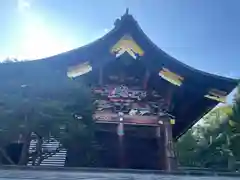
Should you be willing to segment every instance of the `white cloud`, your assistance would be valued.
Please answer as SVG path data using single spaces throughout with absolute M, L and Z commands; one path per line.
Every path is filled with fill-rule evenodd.
M 25 11 L 31 7 L 31 0 L 17 0 L 17 7 L 20 12 L 24 12 Z
M 106 28 L 105 30 L 104 28 L 104 33 L 108 33 L 110 30 Z

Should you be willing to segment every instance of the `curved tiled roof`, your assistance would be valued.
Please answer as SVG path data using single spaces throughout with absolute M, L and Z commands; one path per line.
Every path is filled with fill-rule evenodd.
M 35 66 L 35 71 L 37 71 L 38 67 L 46 67 L 56 69 L 60 71 L 66 72 L 68 67 L 74 65 L 87 61 L 92 65 L 93 69 L 103 65 L 115 59 L 115 57 L 110 50 L 125 34 L 131 36 L 136 43 L 144 50 L 144 55 L 138 59 L 143 62 L 150 71 L 157 75 L 151 78 L 155 81 L 156 89 L 161 89 L 161 88 L 158 82 L 160 78 L 157 73 L 163 68 L 166 68 L 177 74 L 184 78 L 183 86 L 175 88 L 175 105 L 173 109 L 173 113 L 176 118 L 176 125 L 174 126 L 173 133 L 176 138 L 184 132 L 206 113 L 218 104 L 218 102 L 205 98 L 204 95 L 211 89 L 215 89 L 223 91 L 228 94 L 238 85 L 238 80 L 220 76 L 198 70 L 179 61 L 166 53 L 162 50 L 150 40 L 140 27 L 137 21 L 127 11 L 121 18 L 116 20 L 114 28 L 104 36 L 89 44 L 70 51 L 36 61 L 21 63 L 17 63 L 20 69 L 27 69 Z M 0 76 L 3 72 L 0 69 Z M 9 65 L 5 65 L 5 70 Z M 40 69 L 38 73 L 41 73 Z

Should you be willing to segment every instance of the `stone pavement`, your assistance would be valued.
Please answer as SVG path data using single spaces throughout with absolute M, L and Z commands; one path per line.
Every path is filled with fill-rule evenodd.
M 159 174 L 143 173 L 139 174 L 135 173 L 109 172 L 87 172 L 81 171 L 83 172 L 71 171 L 58 171 L 38 170 L 0 170 L 0 180 L 29 180 L 33 179 L 38 180 L 160 180 L 158 179 L 165 180 L 235 180 L 240 179 L 239 177 L 225 177 L 211 176 L 207 177 L 201 176 L 189 176 L 183 175 L 185 176 L 178 175 L 180 176 L 174 175 L 164 175 Z

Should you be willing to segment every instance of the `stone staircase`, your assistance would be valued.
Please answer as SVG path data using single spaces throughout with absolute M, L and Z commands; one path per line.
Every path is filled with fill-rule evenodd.
M 54 138 L 52 137 L 47 140 L 43 140 L 43 143 L 42 148 L 43 152 L 46 152 L 44 156 L 44 160 L 40 163 L 40 166 L 52 166 L 63 167 L 65 164 L 66 156 L 67 152 L 66 149 L 62 148 L 60 143 Z M 36 151 L 36 147 L 37 141 L 38 140 L 32 139 L 30 143 L 29 152 L 30 154 Z M 30 157 L 27 165 L 30 166 L 32 166 L 32 157 Z M 40 160 L 40 158 L 39 157 L 36 161 Z

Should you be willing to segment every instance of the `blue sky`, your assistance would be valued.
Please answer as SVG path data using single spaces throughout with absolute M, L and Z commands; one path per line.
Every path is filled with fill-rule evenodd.
M 88 43 L 101 36 L 113 27 L 114 20 L 122 15 L 128 6 L 130 11 L 148 36 L 161 48 L 168 53 L 181 61 L 198 69 L 213 73 L 231 77 L 240 78 L 240 4 L 240 0 L 134 0 L 0 0 L 0 58 L 11 57 L 17 57 L 27 59 L 34 59 L 48 56 L 72 49 Z

